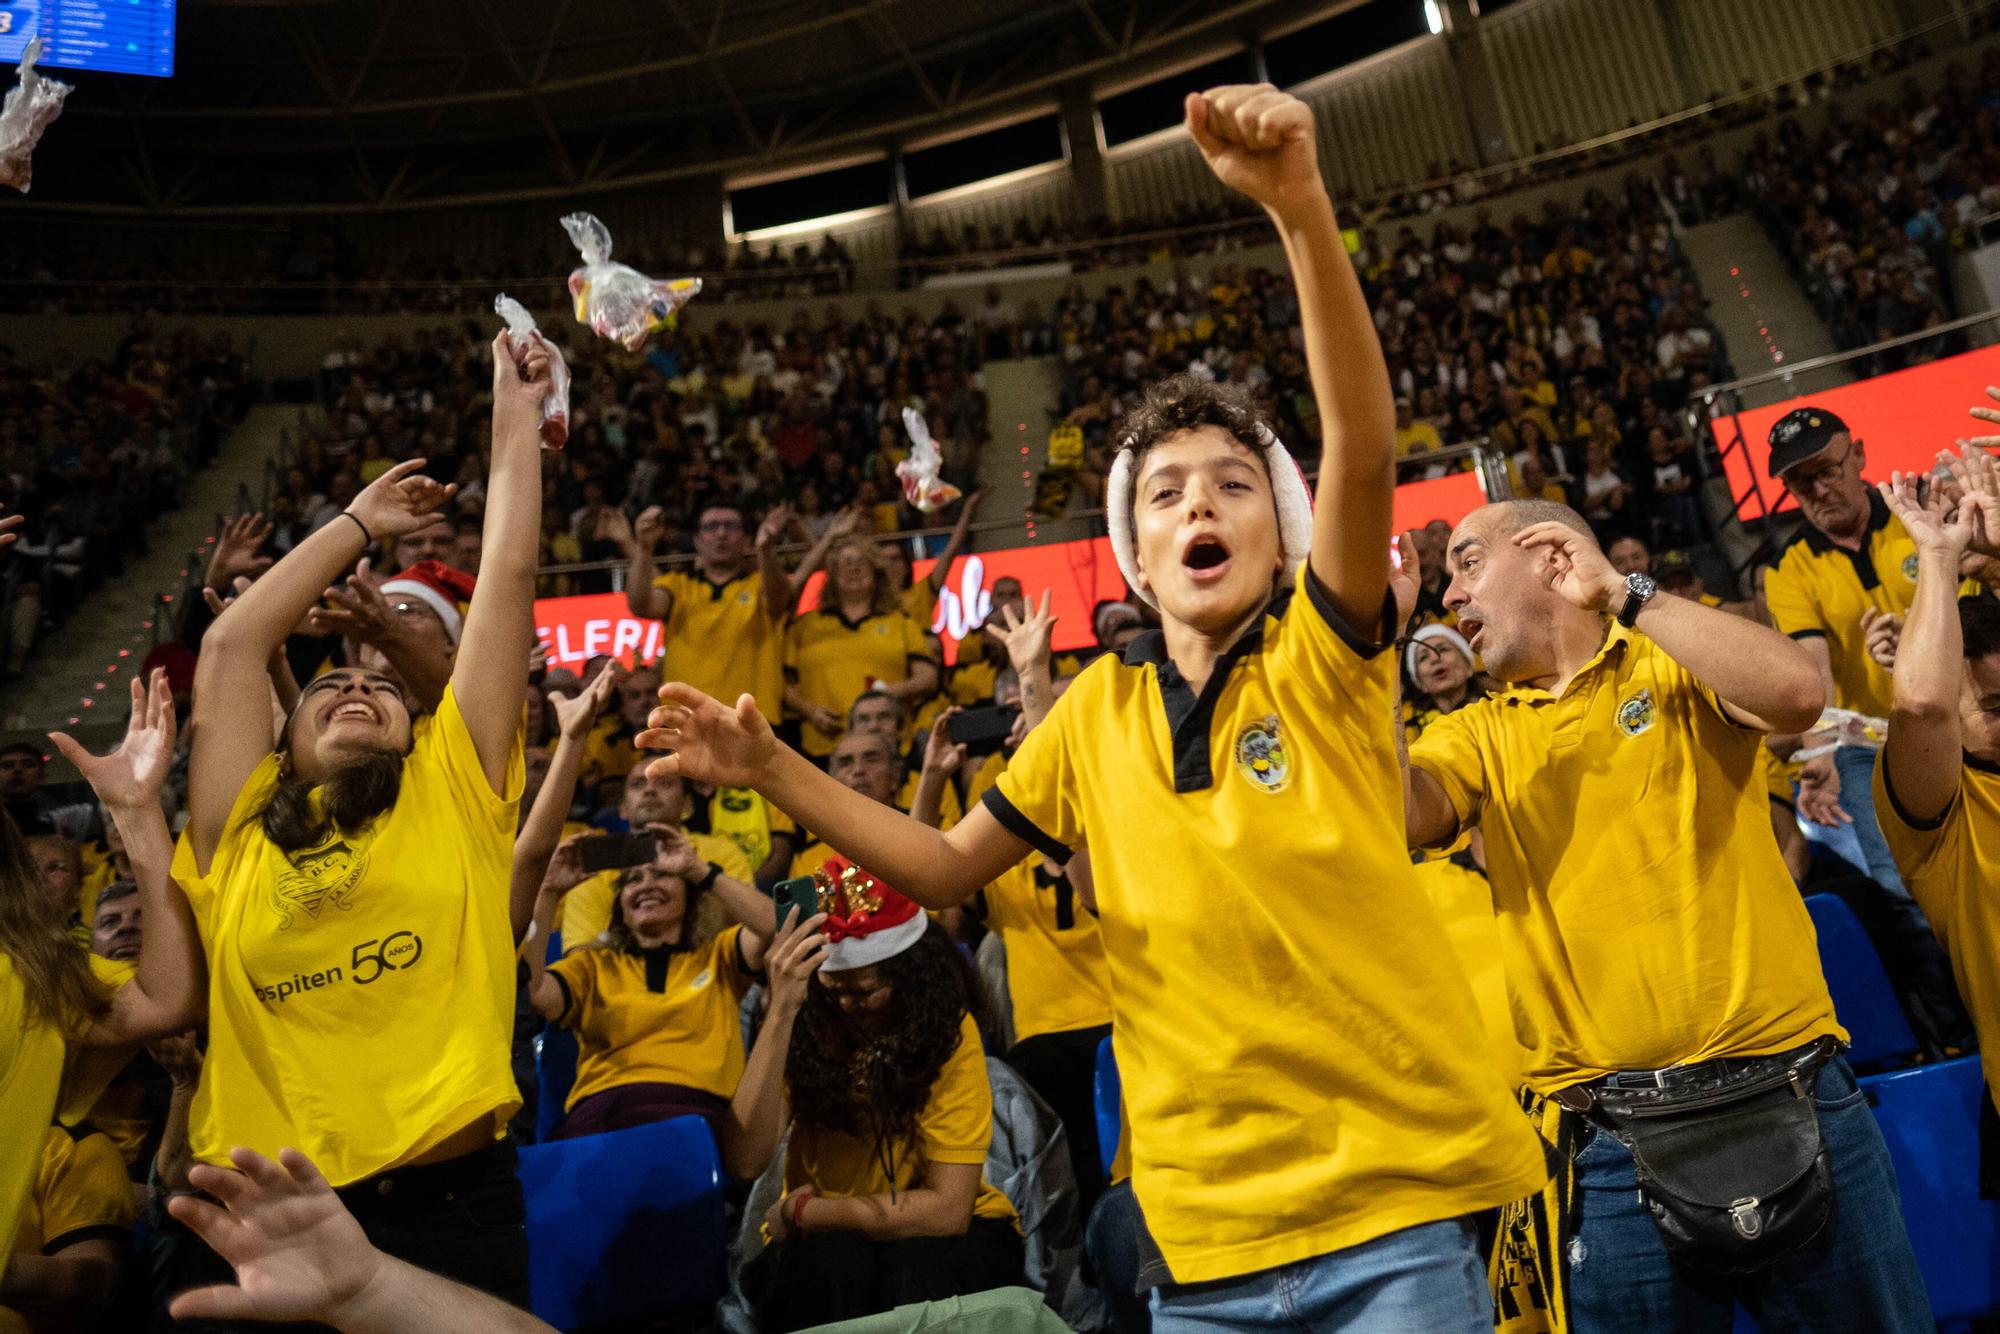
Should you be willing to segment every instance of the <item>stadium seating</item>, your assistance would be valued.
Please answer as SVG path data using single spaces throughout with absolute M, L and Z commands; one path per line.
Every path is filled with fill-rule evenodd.
M 1807 896 L 1806 903 L 1814 923 L 1822 965 L 1838 1018 L 1850 1035 L 1849 1061 L 1859 1069 L 1879 1068 L 1906 1060 L 1920 1048 L 1873 945 L 1858 920 L 1844 902 L 1830 894 Z
M 526 1200 L 534 1313 L 559 1329 L 570 1330 L 612 1321 L 649 1321 L 677 1311 L 710 1306 L 724 1293 L 726 1237 L 720 1160 L 711 1132 L 699 1117 L 684 1117 L 520 1150 L 520 1173 Z
M 1121 1134 L 1121 1082 L 1112 1046 L 1112 1039 L 1107 1037 L 1100 1043 L 1097 1054 L 1094 1094 L 1101 1164 L 1105 1172 L 1109 1174 L 1119 1146 Z

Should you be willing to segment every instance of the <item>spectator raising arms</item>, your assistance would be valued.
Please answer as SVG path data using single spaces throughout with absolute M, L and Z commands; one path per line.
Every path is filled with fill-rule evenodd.
M 1388 584 L 1395 423 L 1388 373 L 1318 166 L 1312 112 L 1299 100 L 1262 85 L 1218 88 L 1186 99 L 1187 125 L 1215 174 L 1263 206 L 1280 233 L 1298 290 L 1306 356 L 1325 435 L 1316 517 L 1292 459 L 1239 390 L 1180 376 L 1157 385 L 1123 427 L 1107 516 L 1128 582 L 1161 612 L 1162 626 L 1088 668 L 1028 737 L 981 805 L 947 833 L 889 813 L 780 746 L 750 698 L 728 706 L 671 683 L 642 743 L 676 752 L 657 764 L 707 781 L 757 787 L 798 821 L 929 908 L 956 905 L 1037 850 L 1063 864 L 1087 838 L 1114 1003 L 1114 1035 L 1132 1133 L 1133 1184 L 1152 1251 L 1144 1268 L 1158 1332 L 1347 1324 L 1487 1334 L 1493 1309 L 1469 1214 L 1527 1195 L 1545 1178 L 1541 1152 L 1487 1054 L 1472 994 L 1415 882 L 1395 826 L 1403 804 L 1391 718 L 1395 675 Z
M 864 690 L 879 689 L 907 706 L 934 693 L 940 679 L 923 626 L 902 608 L 890 575 L 865 539 L 845 538 L 836 543 L 827 561 L 828 571 L 819 609 L 798 618 L 785 634 L 786 706 L 804 720 L 802 748 L 807 755 L 824 760 L 844 731 L 849 710 Z
M 514 1010 L 514 953 L 507 888 L 523 774 L 521 712 L 527 680 L 540 500 L 539 408 L 550 382 L 549 352 L 493 341 L 492 449 L 481 578 L 471 600 L 450 680 L 434 716 L 418 718 L 386 677 L 349 667 L 322 674 L 307 686 L 274 752 L 265 714 L 241 703 L 265 695 L 265 661 L 327 587 L 374 541 L 430 530 L 451 490 L 420 475 L 418 460 L 393 467 L 241 594 L 207 632 L 195 689 L 190 826 L 174 870 L 193 903 L 208 948 L 209 1048 L 188 1131 L 194 1159 L 219 1166 L 238 1145 L 265 1151 L 301 1144 L 345 1188 L 371 1236 L 381 1248 L 520 1304 L 528 1301 L 526 1243 L 511 1144 L 496 1143 L 520 1101 L 507 1057 Z

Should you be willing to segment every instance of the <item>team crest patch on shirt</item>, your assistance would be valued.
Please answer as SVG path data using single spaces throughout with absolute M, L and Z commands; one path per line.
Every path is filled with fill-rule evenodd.
M 1902 560 L 1900 568 L 1904 578 L 1913 583 L 1917 581 L 1919 570 L 1919 561 L 1917 553 L 1913 552 Z
M 1290 774 L 1288 758 L 1280 734 L 1280 721 L 1276 715 L 1268 715 L 1245 727 L 1239 734 L 1234 747 L 1235 762 L 1239 770 L 1257 790 L 1271 794 L 1281 792 L 1288 784 Z
M 1621 733 L 1627 737 L 1635 737 L 1651 728 L 1657 719 L 1657 710 L 1650 689 L 1642 689 L 1639 693 L 1621 703 L 1616 714 L 1616 723 Z
M 704 970 L 694 978 L 690 984 L 690 990 L 698 990 L 708 985 L 712 979 L 712 970 Z
M 292 855 L 276 879 L 274 908 L 281 919 L 281 929 L 290 928 L 299 910 L 316 921 L 328 905 L 343 910 L 350 908 L 353 889 L 364 874 L 368 863 L 368 850 L 338 838 L 321 848 Z
M 736 600 L 740 605 L 749 606 L 753 600 L 752 595 L 748 589 L 739 591 L 736 596 Z

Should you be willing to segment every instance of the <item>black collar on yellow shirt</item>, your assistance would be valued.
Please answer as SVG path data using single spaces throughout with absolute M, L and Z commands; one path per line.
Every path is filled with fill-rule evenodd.
M 1261 616 L 1216 662 L 1206 683 L 1197 695 L 1168 655 L 1162 630 L 1143 631 L 1128 644 L 1121 658 L 1125 666 L 1143 669 L 1148 663 L 1155 667 L 1172 739 L 1174 760 L 1174 783 L 1176 793 L 1203 791 L 1214 785 L 1210 753 L 1210 737 L 1216 705 L 1235 664 L 1262 647 L 1264 632 Z M 1263 614 L 1282 614 L 1282 595 Z
M 1891 519 L 1890 511 L 1878 492 L 1871 488 L 1868 496 L 1870 512 L 1859 549 L 1852 552 L 1834 543 L 1829 537 L 1809 522 L 1805 524 L 1796 540 L 1802 541 L 1815 556 L 1838 552 L 1850 560 L 1863 589 L 1873 589 L 1881 584 L 1870 551 L 1870 539 L 1874 533 L 1886 527 Z

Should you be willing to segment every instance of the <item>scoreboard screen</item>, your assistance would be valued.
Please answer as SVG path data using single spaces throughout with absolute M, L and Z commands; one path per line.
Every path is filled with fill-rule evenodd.
M 18 63 L 29 40 L 40 35 L 44 47 L 37 67 L 93 70 L 164 78 L 173 75 L 177 0 L 0 0 L 0 63 L 10 67 Z

